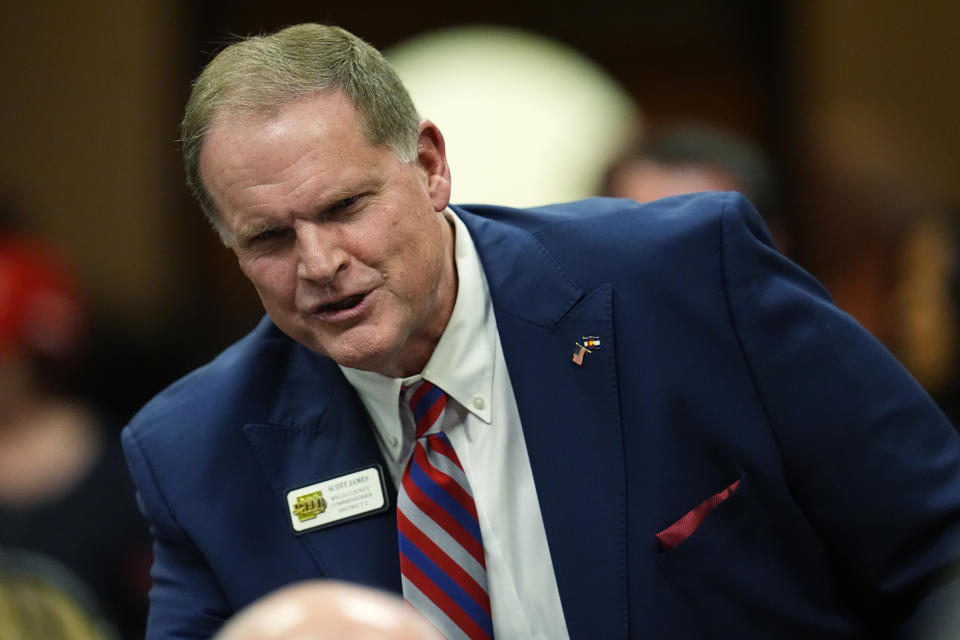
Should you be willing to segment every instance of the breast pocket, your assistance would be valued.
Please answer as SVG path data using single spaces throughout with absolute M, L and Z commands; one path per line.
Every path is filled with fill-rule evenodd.
M 655 535 L 661 550 L 656 559 L 657 565 L 667 578 L 679 579 L 690 570 L 701 572 L 705 565 L 717 563 L 717 556 L 726 554 L 731 544 L 735 547 L 749 539 L 749 523 L 758 509 L 747 474 L 743 473 L 740 477 L 715 494 L 707 498 L 682 517 Z
M 691 614 L 692 624 L 703 627 L 699 637 L 771 637 L 790 639 L 853 637 L 855 623 L 838 596 L 832 568 L 821 544 L 787 494 L 753 485 L 751 476 L 744 473 L 726 495 L 698 521 L 698 525 L 672 547 L 661 551 L 653 559 L 666 588 L 661 592 L 664 598 Z

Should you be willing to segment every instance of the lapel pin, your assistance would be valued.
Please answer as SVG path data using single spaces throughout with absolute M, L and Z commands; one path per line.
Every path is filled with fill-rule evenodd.
M 583 336 L 581 342 L 575 342 L 577 349 L 572 356 L 572 360 L 577 366 L 582 366 L 585 354 L 591 354 L 593 349 L 600 349 L 600 340 L 598 336 Z

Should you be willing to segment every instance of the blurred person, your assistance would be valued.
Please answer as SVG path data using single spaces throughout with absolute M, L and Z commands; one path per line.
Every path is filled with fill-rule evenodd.
M 626 147 L 606 170 L 601 187 L 601 195 L 630 198 L 643 203 L 670 196 L 707 191 L 738 191 L 744 194 L 759 211 L 773 234 L 776 246 L 786 253 L 788 239 L 782 218 L 775 172 L 769 159 L 760 147 L 744 137 L 708 124 L 697 122 L 683 122 L 660 127 Z
M 112 626 L 100 617 L 95 599 L 86 586 L 64 567 L 40 554 L 0 548 L 0 638 L 7 640 L 115 640 L 117 636 Z
M 79 286 L 65 262 L 51 248 L 37 238 L 0 232 L 0 545 L 38 551 L 66 565 L 94 590 L 108 615 L 130 639 L 141 633 L 146 613 L 147 570 L 150 560 L 149 536 L 139 516 L 119 445 L 110 436 L 97 410 L 80 397 L 66 391 L 79 368 L 87 321 Z
M 279 589 L 248 606 L 236 616 L 215 636 L 215 640 L 443 640 L 441 635 L 410 607 L 394 595 L 368 588 L 331 580 L 313 580 L 299 583 Z
M 336 26 L 300 25 L 229 45 L 200 73 L 188 101 L 182 132 L 188 180 L 209 220 L 254 286 L 268 314 L 249 335 L 148 402 L 122 433 L 128 461 L 156 541 L 148 638 L 209 638 L 236 611 L 283 585 L 322 576 L 400 593 L 447 637 L 497 638 L 849 638 L 906 636 L 913 623 L 960 589 L 960 437 L 924 391 L 866 331 L 834 306 L 820 284 L 774 249 L 759 215 L 741 194 L 717 192 L 661 199 L 647 205 L 607 198 L 522 210 L 496 206 L 452 206 L 444 139 L 436 125 L 419 117 L 397 76 L 374 48 Z

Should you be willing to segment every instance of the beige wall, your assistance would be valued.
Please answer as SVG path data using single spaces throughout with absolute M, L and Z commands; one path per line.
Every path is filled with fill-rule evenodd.
M 0 161 L 0 191 L 10 194 L 42 229 L 71 250 L 97 303 L 119 319 L 149 323 L 170 290 L 173 256 L 164 254 L 173 227 L 165 221 L 176 160 L 174 106 L 181 94 L 177 40 L 183 30 L 175 9 L 180 3 L 163 0 L 114 1 L 96 0 L 81 2 L 64 1 L 6 3 L 0 23 L 0 57 L 4 62 L 0 123 L 3 145 Z

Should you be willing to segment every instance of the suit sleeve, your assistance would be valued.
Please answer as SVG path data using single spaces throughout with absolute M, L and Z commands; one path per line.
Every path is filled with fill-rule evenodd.
M 770 425 L 781 450 L 792 494 L 836 559 L 843 578 L 893 626 L 905 625 L 916 613 L 937 618 L 937 608 L 960 584 L 955 575 L 960 562 L 960 438 L 951 424 L 891 354 L 850 317 L 836 308 L 817 281 L 773 250 L 759 216 L 742 196 L 730 193 L 724 204 L 721 258 L 730 316 Z
M 148 460 L 138 443 L 133 431 L 129 427 L 122 432 L 122 440 L 128 463 L 137 491 L 138 501 L 154 536 L 152 581 L 146 640 L 180 640 L 209 638 L 217 631 L 231 611 L 219 585 L 204 559 L 177 523 L 158 485 Z

